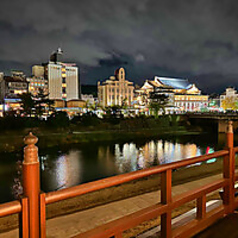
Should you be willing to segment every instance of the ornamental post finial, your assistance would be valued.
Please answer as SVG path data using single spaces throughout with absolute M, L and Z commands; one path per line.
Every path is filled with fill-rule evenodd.
M 24 149 L 24 159 L 23 163 L 27 164 L 39 162 L 38 159 L 38 147 L 34 145 L 37 143 L 38 139 L 36 136 L 35 137 L 31 131 L 24 139 L 24 143 L 27 145 Z

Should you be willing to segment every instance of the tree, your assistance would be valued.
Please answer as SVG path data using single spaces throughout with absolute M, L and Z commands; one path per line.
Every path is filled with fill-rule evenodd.
M 105 108 L 104 111 L 107 113 L 104 115 L 104 119 L 105 118 L 109 119 L 112 123 L 118 123 L 119 120 L 117 120 L 123 118 L 122 109 L 122 107 L 118 105 L 112 105 L 114 106 L 109 107 L 111 106 Z
M 237 98 L 233 96 L 226 96 L 225 99 L 223 99 L 221 103 L 221 107 L 225 110 L 236 110 L 238 109 Z
M 157 119 L 159 111 L 162 110 L 164 116 L 165 112 L 165 108 L 169 101 L 169 96 L 164 94 L 158 94 L 154 92 L 150 94 L 150 103 L 149 107 L 153 112 L 154 115 Z
M 32 110 L 35 106 L 35 102 L 32 97 L 31 93 L 22 93 L 24 94 L 20 94 L 19 97 L 21 100 L 21 105 L 23 108 L 24 113 L 26 113 L 26 114 L 31 116 L 32 114 Z
M 49 120 L 48 119 L 47 123 L 50 127 L 61 128 L 65 128 L 69 126 L 69 118 L 67 113 L 63 111 L 58 111 L 60 112 L 56 112 L 50 115 Z
M 35 105 L 36 113 L 39 117 L 40 116 L 44 113 L 46 112 L 46 107 L 48 107 L 48 114 L 51 109 L 52 111 L 52 106 L 54 103 L 54 101 L 49 99 L 49 94 L 44 93 L 43 89 L 40 89 L 37 95 L 35 97 L 34 95 Z

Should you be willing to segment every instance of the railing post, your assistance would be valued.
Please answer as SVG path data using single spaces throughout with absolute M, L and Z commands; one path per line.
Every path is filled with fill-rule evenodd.
M 228 121 L 227 132 L 227 141 L 226 148 L 229 152 L 228 156 L 225 156 L 223 165 L 223 177 L 229 181 L 229 182 L 228 186 L 224 187 L 224 197 L 223 202 L 226 208 L 226 213 L 232 213 L 234 210 L 234 206 L 235 192 L 234 188 L 235 178 L 235 164 L 234 145 L 234 141 L 233 130 L 232 121 Z
M 20 214 L 19 215 L 19 237 L 22 238 L 29 238 L 29 219 L 28 212 L 29 214 L 28 203 L 28 198 L 24 197 L 22 199 L 21 197 L 21 202 L 22 210 Z
M 168 204 L 172 202 L 172 171 L 171 169 L 166 170 L 166 171 L 161 173 L 161 203 L 164 204 Z M 171 226 L 172 219 L 171 210 L 170 210 L 166 212 L 167 213 L 161 215 L 161 237 L 165 238 L 169 238 L 172 237 L 172 224 Z
M 28 136 L 25 137 L 24 141 L 27 145 L 24 149 L 23 173 L 23 188 L 24 196 L 28 198 L 28 206 L 29 236 L 31 238 L 39 238 L 40 234 L 39 207 L 40 182 L 39 166 L 38 153 L 38 148 L 34 145 L 37 143 L 38 139 L 30 132 Z
M 45 195 L 46 195 L 45 193 L 41 193 L 40 196 L 40 238 L 46 238 L 46 206 Z
M 201 219 L 205 218 L 206 216 L 206 195 L 204 195 L 200 197 L 197 200 L 197 207 L 196 218 L 200 220 Z

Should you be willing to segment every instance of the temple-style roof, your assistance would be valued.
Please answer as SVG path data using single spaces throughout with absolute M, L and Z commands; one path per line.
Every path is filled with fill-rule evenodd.
M 146 80 L 143 86 L 142 85 L 142 89 L 155 88 L 165 88 L 172 89 L 173 87 L 166 85 L 164 85 L 160 83 L 157 81 Z
M 189 83 L 187 79 L 176 78 L 160 77 L 156 76 L 155 75 L 154 80 L 160 83 L 161 84 L 169 86 L 174 88 L 175 89 L 187 89 L 191 88 L 192 85 Z

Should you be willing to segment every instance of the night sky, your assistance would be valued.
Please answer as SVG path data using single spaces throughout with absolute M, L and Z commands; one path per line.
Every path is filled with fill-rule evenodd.
M 127 78 L 141 85 L 146 78 L 151 79 L 154 75 L 161 76 L 184 77 L 195 83 L 206 93 L 223 92 L 228 85 L 238 88 L 238 1 L 234 0 L 151 0 L 45 0 L 38 1 L 30 0 L 1 0 L 0 5 L 0 70 L 9 75 L 10 69 L 22 69 L 29 76 L 32 65 L 48 61 L 51 53 L 60 46 L 64 52 L 64 62 L 76 62 L 81 71 L 81 80 L 83 84 L 96 84 L 97 80 L 102 80 L 113 74 L 115 69 L 122 66 L 126 68 Z

